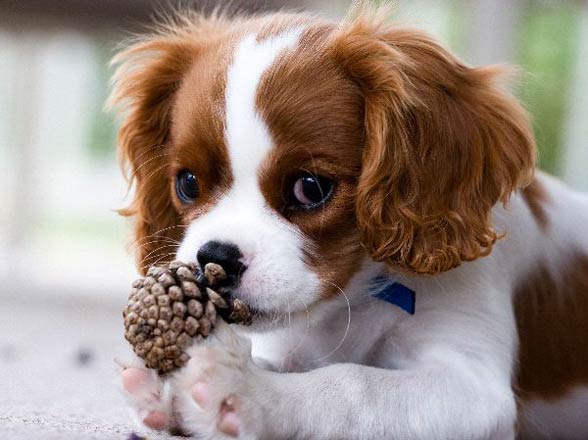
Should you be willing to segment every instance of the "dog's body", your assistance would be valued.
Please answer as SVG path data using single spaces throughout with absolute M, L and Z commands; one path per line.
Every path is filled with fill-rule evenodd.
M 137 181 L 137 197 L 128 214 L 137 215 L 141 267 L 176 256 L 188 261 L 211 259 L 209 242 L 229 246 L 238 253 L 240 285 L 235 293 L 257 310 L 259 323 L 250 331 L 222 326 L 206 343 L 190 347 L 191 363 L 166 381 L 133 367 L 124 372 L 125 387 L 148 425 L 210 437 L 291 438 L 506 439 L 520 432 L 531 437 L 586 438 L 588 421 L 581 413 L 588 403 L 588 239 L 588 200 L 541 173 L 522 191 L 534 167 L 534 146 L 525 112 L 494 83 L 495 70 L 468 68 L 422 33 L 388 26 L 368 14 L 339 26 L 301 15 L 276 15 L 252 19 L 187 19 L 125 51 L 113 100 L 126 104 L 128 112 L 121 131 L 121 150 Z M 373 296 L 373 280 L 383 276 L 416 292 L 415 315 Z
M 498 243 L 490 256 L 435 277 L 396 276 L 395 278 L 416 291 L 416 315 L 410 315 L 401 309 L 378 300 L 366 301 L 366 283 L 361 281 L 345 290 L 352 303 L 349 310 L 344 298 L 313 312 L 311 325 L 304 319 L 299 319 L 293 329 L 254 337 L 253 354 L 269 360 L 282 371 L 308 371 L 331 364 L 350 363 L 404 371 L 424 369 L 412 382 L 409 373 L 404 377 L 388 371 L 367 370 L 361 386 L 380 391 L 356 391 L 351 384 L 346 399 L 332 399 L 338 402 L 350 400 L 350 408 L 343 410 L 340 402 L 333 411 L 350 414 L 355 405 L 380 416 L 383 432 L 404 434 L 389 438 L 510 438 L 515 402 L 497 390 L 512 382 L 519 412 L 517 431 L 524 438 L 584 438 L 588 430 L 588 420 L 583 416 L 588 405 L 588 387 L 586 383 L 586 350 L 577 344 L 586 340 L 586 304 L 588 292 L 588 237 L 577 237 L 569 232 L 581 230 L 588 218 L 588 204 L 585 195 L 573 192 L 550 176 L 538 175 L 535 184 L 543 188 L 544 212 L 535 211 L 525 194 L 514 195 L 507 209 L 495 208 L 494 218 L 501 231 L 508 231 L 509 238 Z M 373 421 L 368 416 L 365 426 L 359 414 L 349 420 L 349 425 L 339 422 L 350 438 L 368 437 Z M 503 428 L 491 434 L 472 421 L 485 418 L 505 421 Z M 317 383 L 309 385 L 309 400 L 315 388 L 338 378 L 326 369 Z M 456 375 L 452 378 L 445 372 L 434 373 L 435 367 L 454 363 Z M 445 419 L 448 403 L 462 426 L 457 427 Z M 460 354 L 480 352 L 476 368 Z M 524 345 L 518 353 L 517 340 L 505 336 L 517 334 L 516 323 Z M 400 407 L 413 399 L 410 415 Z M 372 394 L 384 393 L 386 401 L 378 401 Z M 317 410 L 313 404 L 304 407 L 309 413 Z M 401 380 L 402 384 L 389 384 L 388 380 Z M 413 422 L 407 435 L 407 418 Z M 426 375 L 426 366 L 431 367 L 431 378 Z M 329 407 L 329 398 L 318 407 Z M 300 418 L 312 420 L 312 416 L 306 413 Z M 316 425 L 309 432 L 322 432 Z M 517 320 L 513 321 L 513 303 Z M 396 392 L 386 392 L 388 385 Z

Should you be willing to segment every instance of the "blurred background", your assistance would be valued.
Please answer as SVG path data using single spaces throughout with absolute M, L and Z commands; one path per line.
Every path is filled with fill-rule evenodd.
M 126 220 L 116 215 L 115 210 L 125 205 L 126 187 L 116 161 L 116 121 L 102 109 L 109 87 L 109 61 L 118 45 L 133 32 L 141 29 L 163 4 L 144 0 L 59 0 L 2 0 L 0 4 L 0 271 L 0 287 L 25 281 L 43 293 L 87 295 L 116 300 L 134 275 Z M 584 0 L 413 0 L 397 2 L 399 18 L 424 28 L 436 35 L 468 62 L 474 64 L 505 62 L 520 66 L 524 72 L 515 90 L 531 113 L 540 150 L 541 167 L 560 176 L 579 189 L 588 189 L 588 2 Z M 231 2 L 250 10 L 280 7 L 307 7 L 333 17 L 341 16 L 352 2 L 340 0 L 264 1 Z M 204 6 L 209 8 L 223 2 L 206 1 Z M 203 2 L 194 1 L 194 7 L 203 7 Z
M 135 276 L 128 222 L 114 212 L 125 205 L 127 187 L 116 162 L 116 121 L 103 111 L 111 73 L 107 64 L 122 41 L 150 21 L 155 11 L 166 7 L 160 2 L 144 0 L 0 0 L 0 368 L 23 364 L 16 375 L 0 375 L 13 392 L 22 395 L 20 404 L 27 406 L 27 393 L 49 400 L 51 409 L 61 401 L 64 410 L 76 412 L 70 396 L 81 388 L 90 393 L 105 391 L 87 384 L 89 376 L 68 376 L 66 381 L 72 389 L 70 394 L 54 399 L 62 385 L 50 384 L 50 375 L 38 379 L 48 391 L 41 395 L 30 378 L 44 364 L 58 375 L 67 367 L 106 363 L 122 345 L 119 315 L 130 282 Z M 506 62 L 520 67 L 524 71 L 514 90 L 532 114 L 542 168 L 559 176 L 579 190 L 588 190 L 588 0 L 399 0 L 397 17 L 430 31 L 471 64 Z M 350 6 L 350 0 L 232 1 L 232 7 L 250 10 L 265 10 L 285 7 L 310 9 L 336 19 Z M 226 2 L 182 1 L 197 8 L 208 9 Z M 0 425 L 20 427 L 16 422 L 0 410 Z M 9 403 L 13 415 L 23 413 L 14 399 Z

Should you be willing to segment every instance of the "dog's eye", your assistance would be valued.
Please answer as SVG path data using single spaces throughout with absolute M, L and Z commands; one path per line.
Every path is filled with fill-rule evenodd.
M 325 203 L 331 195 L 334 186 L 334 182 L 326 177 L 318 176 L 306 173 L 298 177 L 292 188 L 291 202 L 291 206 L 295 208 L 313 209 Z
M 189 204 L 193 202 L 199 195 L 199 191 L 196 177 L 191 172 L 187 170 L 182 170 L 176 177 L 176 193 L 179 199 L 185 204 Z

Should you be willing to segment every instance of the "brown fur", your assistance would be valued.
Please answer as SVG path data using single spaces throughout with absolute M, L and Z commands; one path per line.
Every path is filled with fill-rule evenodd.
M 539 265 L 517 289 L 514 303 L 520 344 L 519 353 L 519 366 L 516 387 L 519 396 L 523 398 L 560 398 L 579 384 L 588 385 L 588 339 L 588 255 L 576 253 L 560 267 L 554 268 L 547 264 Z
M 170 193 L 175 206 L 185 224 L 188 224 L 213 206 L 218 198 L 231 187 L 233 178 L 224 136 L 225 118 L 224 104 L 225 100 L 226 78 L 225 74 L 229 63 L 232 46 L 230 42 L 222 40 L 210 45 L 193 63 L 190 69 L 184 76 L 173 103 L 172 121 L 168 146 L 170 153 Z M 175 176 L 183 169 L 189 169 L 198 179 L 199 195 L 195 203 L 184 205 L 178 200 L 175 190 Z
M 339 67 L 319 49 L 323 45 L 333 26 L 318 26 L 307 31 L 300 42 L 300 49 L 284 56 L 264 75 L 259 89 L 257 107 L 267 123 L 276 146 L 260 170 L 260 183 L 263 194 L 274 209 L 285 216 L 303 232 L 306 244 L 304 249 L 308 265 L 317 273 L 323 284 L 323 297 L 328 297 L 339 293 L 359 267 L 363 253 L 355 221 L 355 188 L 361 167 L 363 138 L 363 100 L 359 88 L 345 76 Z M 332 178 L 336 183 L 333 195 L 325 208 L 312 212 L 285 211 L 283 195 L 290 189 L 301 170 Z
M 109 107 L 118 107 L 124 117 L 119 133 L 119 153 L 123 167 L 129 170 L 129 182 L 135 186 L 134 200 L 128 208 L 121 210 L 121 215 L 135 217 L 135 238 L 137 265 L 140 272 L 144 273 L 150 264 L 168 260 L 172 258 L 183 230 L 181 217 L 170 194 L 170 174 L 174 171 L 171 167 L 169 145 L 172 120 L 173 103 L 176 92 L 193 63 L 223 31 L 226 25 L 223 19 L 213 17 L 206 19 L 197 15 L 190 15 L 161 26 L 159 32 L 134 44 L 116 56 L 112 63 L 119 65 L 114 78 L 114 88 L 109 103 Z
M 333 40 L 333 55 L 363 89 L 365 98 L 367 140 L 362 172 L 357 191 L 357 217 L 364 244 L 375 260 L 384 261 L 394 267 L 423 274 L 436 274 L 488 254 L 498 237 L 491 224 L 490 210 L 499 201 L 506 202 L 513 190 L 530 179 L 535 163 L 535 146 L 526 113 L 514 99 L 495 84 L 502 70 L 495 67 L 469 68 L 422 32 L 385 25 L 383 19 L 364 14 L 343 27 Z

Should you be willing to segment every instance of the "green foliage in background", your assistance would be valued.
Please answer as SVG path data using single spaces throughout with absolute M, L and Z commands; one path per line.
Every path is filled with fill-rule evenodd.
M 535 133 L 540 151 L 540 167 L 552 173 L 558 174 L 563 140 L 563 126 L 566 116 L 566 106 L 569 96 L 570 75 L 576 43 L 574 37 L 577 33 L 577 5 L 572 2 L 558 2 L 554 4 L 535 1 L 529 1 L 520 18 L 516 50 L 516 63 L 525 71 L 517 93 L 531 114 Z M 112 54 L 111 46 L 104 42 L 98 51 L 96 65 L 101 85 L 96 96 L 89 145 L 91 158 L 100 161 L 113 160 L 116 143 L 116 125 L 113 115 L 105 113 L 103 108 L 108 92 L 108 83 L 111 72 L 107 66 Z M 459 53 L 463 52 L 464 40 L 464 26 L 467 21 L 461 1 L 447 0 L 442 6 L 448 11 L 444 18 L 443 31 L 445 39 L 453 49 Z M 381 4 L 384 0 L 372 0 L 374 4 Z M 410 2 L 405 8 L 410 9 Z
M 570 75 L 576 43 L 574 37 L 577 33 L 576 9 L 572 3 L 559 2 L 557 6 L 546 6 L 536 3 L 531 3 L 522 18 L 517 61 L 526 73 L 518 93 L 531 114 L 535 133 L 540 153 L 540 166 L 547 171 L 558 174 L 559 169 L 563 138 L 563 125 L 566 115 L 566 104 L 569 100 Z

